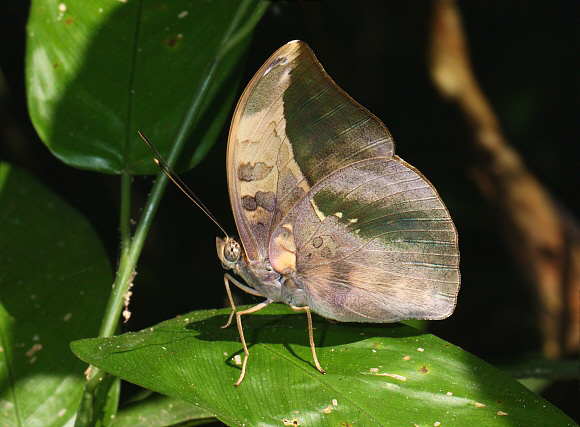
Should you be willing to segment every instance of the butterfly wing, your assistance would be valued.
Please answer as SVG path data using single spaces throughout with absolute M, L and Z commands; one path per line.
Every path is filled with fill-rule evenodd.
M 304 303 L 323 316 L 341 321 L 388 322 L 411 318 L 440 319 L 449 316 L 454 309 L 459 286 L 459 258 L 457 234 L 449 214 L 433 186 L 414 168 L 396 156 L 392 158 L 377 158 L 355 162 L 340 169 L 319 181 L 282 221 L 272 237 L 270 248 L 274 268 L 282 263 L 294 285 L 306 294 Z
M 296 41 L 284 45 L 270 57 L 251 80 L 238 103 L 230 130 L 227 159 L 228 181 L 231 202 L 237 227 L 249 260 L 267 260 L 270 238 L 284 216 L 321 180 L 337 169 L 356 161 L 379 156 L 393 158 L 394 146 L 391 136 L 382 122 L 353 100 L 331 80 L 306 44 Z

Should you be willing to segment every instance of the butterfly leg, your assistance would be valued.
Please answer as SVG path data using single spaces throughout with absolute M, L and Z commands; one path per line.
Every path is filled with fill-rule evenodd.
M 239 378 L 234 385 L 237 387 L 242 381 L 245 375 L 245 373 L 247 362 L 249 356 L 249 352 L 246 343 L 243 331 L 241 320 L 241 315 L 253 313 L 260 310 L 268 305 L 273 302 L 271 299 L 267 299 L 267 300 L 255 306 L 245 310 L 236 312 L 236 320 L 238 328 L 240 338 L 242 342 L 244 350 L 245 355 L 242 366 L 242 371 Z
M 312 323 L 311 312 L 310 307 L 306 306 L 301 307 L 291 306 L 294 311 L 305 311 L 307 315 L 308 325 L 308 329 L 310 344 L 312 351 L 313 359 L 316 367 L 318 371 L 324 374 L 326 373 L 322 368 L 318 361 L 315 349 L 314 341 L 313 336 L 313 328 Z
M 222 328 L 226 328 L 230 326 L 233 319 L 233 317 L 236 313 L 236 307 L 234 303 L 230 289 L 229 282 L 231 282 L 239 288 L 252 295 L 257 296 L 263 296 L 252 288 L 243 284 L 231 276 L 230 274 L 226 273 L 224 276 L 224 282 L 229 301 L 232 308 L 232 311 L 226 324 L 220 327 Z

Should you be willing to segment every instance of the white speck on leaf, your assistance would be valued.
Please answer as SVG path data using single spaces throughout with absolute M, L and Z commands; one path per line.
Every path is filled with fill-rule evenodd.
M 180 19 L 181 19 L 187 16 L 190 13 L 186 10 L 185 10 L 181 12 L 176 16 Z
M 406 381 L 406 377 L 397 374 L 383 373 L 378 373 L 375 375 L 380 376 L 385 376 L 389 377 L 403 381 Z

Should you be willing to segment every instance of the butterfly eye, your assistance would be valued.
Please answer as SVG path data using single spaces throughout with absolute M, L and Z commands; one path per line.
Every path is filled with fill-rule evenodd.
M 224 246 L 223 252 L 224 258 L 226 261 L 234 263 L 240 258 L 241 248 L 239 243 L 233 240 L 229 240 Z

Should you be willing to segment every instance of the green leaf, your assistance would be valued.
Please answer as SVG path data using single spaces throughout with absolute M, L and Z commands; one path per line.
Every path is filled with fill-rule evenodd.
M 145 399 L 133 402 L 120 410 L 115 417 L 113 427 L 136 427 L 165 426 L 178 424 L 187 422 L 187 425 L 198 425 L 215 421 L 215 419 L 212 414 L 200 408 L 170 397 L 157 394 L 153 394 Z
M 306 328 L 306 318 L 282 305 L 272 305 L 257 313 L 243 317 L 245 336 L 249 346 L 250 355 L 245 379 L 238 388 L 233 385 L 241 372 L 236 360 L 243 354 L 236 328 L 219 329 L 226 323 L 230 310 L 197 311 L 162 323 L 152 328 L 111 338 L 86 339 L 72 343 L 72 349 L 80 358 L 129 381 L 206 409 L 227 424 L 236 426 L 249 425 L 369 426 L 386 425 L 408 426 L 459 425 L 512 426 L 575 426 L 567 416 L 508 376 L 466 352 L 436 337 L 403 325 L 369 325 L 331 324 L 322 319 L 315 319 L 315 339 L 319 361 L 328 374 L 323 375 L 314 368 Z
M 108 173 L 157 173 L 150 151 L 136 133 L 141 130 L 154 142 L 161 153 L 166 154 L 193 94 L 202 80 L 209 64 L 214 60 L 224 33 L 243 0 L 192 1 L 186 0 L 159 2 L 149 0 L 124 2 L 72 0 L 65 2 L 58 0 L 34 0 L 32 4 L 27 28 L 26 79 L 29 110 L 35 128 L 43 141 L 55 156 L 72 166 Z M 193 136 L 198 148 L 183 153 L 179 169 L 191 167 L 203 157 L 221 130 L 235 97 L 240 73 L 236 72 L 250 39 L 249 32 L 237 47 L 230 50 L 221 62 L 204 103 Z M 253 0 L 247 14 L 249 19 L 261 1 Z
M 113 278 L 108 259 L 100 241 L 88 221 L 61 199 L 24 171 L 4 163 L 0 163 L 0 416 L 2 427 L 9 426 L 37 425 L 45 427 L 67 425 L 75 415 L 85 381 L 83 372 L 88 367 L 70 352 L 69 343 L 73 340 L 97 334 L 101 318 Z

